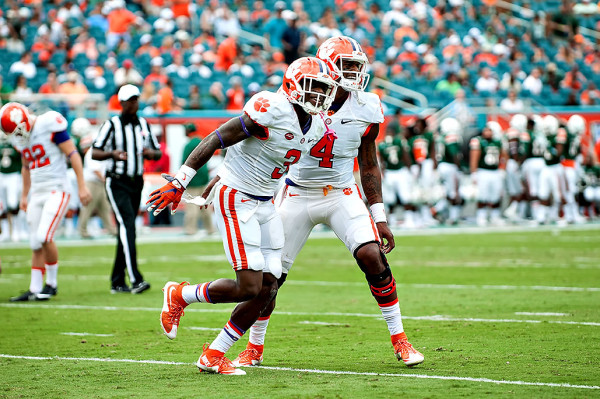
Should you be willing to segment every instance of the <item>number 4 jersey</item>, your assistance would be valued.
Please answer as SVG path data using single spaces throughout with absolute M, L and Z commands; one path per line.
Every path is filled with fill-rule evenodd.
M 362 138 L 368 131 L 371 124 L 382 123 L 384 119 L 382 107 L 378 96 L 372 93 L 358 92 L 350 92 L 348 97 L 340 109 L 336 113 L 329 112 L 324 118 L 329 127 L 335 131 L 337 137 L 334 141 L 325 136 L 312 144 L 309 153 L 302 157 L 300 161 L 290 166 L 288 178 L 297 185 L 308 188 L 321 188 L 329 185 L 335 188 L 345 188 L 355 184 L 353 173 L 354 165 L 354 159 L 357 157 Z
M 311 117 L 311 125 L 304 134 L 293 106 L 282 94 L 263 91 L 253 96 L 244 107 L 244 112 L 256 123 L 264 128 L 264 135 L 260 137 L 251 137 L 227 149 L 225 160 L 218 173 L 223 184 L 250 195 L 270 197 L 274 195 L 279 180 L 288 170 L 289 166 L 298 162 L 308 149 L 321 139 L 326 129 L 320 117 Z
M 68 133 L 66 132 L 68 124 L 66 120 L 60 113 L 54 111 L 50 111 L 36 117 L 28 141 L 24 142 L 16 138 L 11 142 L 21 154 L 27 164 L 30 171 L 31 183 L 31 191 L 34 192 L 40 191 L 65 190 L 67 182 L 67 165 L 65 156 L 57 145 L 69 139 Z

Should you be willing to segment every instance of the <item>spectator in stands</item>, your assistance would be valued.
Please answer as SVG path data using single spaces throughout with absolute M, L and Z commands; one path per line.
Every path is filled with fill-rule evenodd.
M 296 14 L 291 10 L 288 17 L 288 26 L 283 33 L 281 38 L 284 56 L 286 64 L 290 64 L 298 58 L 303 35 L 297 25 L 298 18 Z
M 505 72 L 499 84 L 500 90 L 512 90 L 518 93 L 521 91 L 521 87 L 522 85 L 520 80 L 517 75 L 523 72 L 519 70 L 514 70 L 510 72 Z
M 60 94 L 64 94 L 71 95 L 68 101 L 70 105 L 77 105 L 83 102 L 86 96 L 89 92 L 86 86 L 81 82 L 81 78 L 79 74 L 75 71 L 71 71 L 67 73 L 67 82 L 60 84 L 58 89 Z
M 4 48 L 8 51 L 14 53 L 22 54 L 26 50 L 25 45 L 19 34 L 16 29 L 16 28 L 9 24 L 8 26 L 9 32 L 9 37 L 5 40 L 4 44 Z
M 118 64 L 116 59 L 113 57 L 108 57 L 104 63 L 104 67 L 106 71 L 107 74 L 111 74 L 114 76 L 115 73 L 118 68 Z
M 517 97 L 516 91 L 511 89 L 508 93 L 508 97 L 503 99 L 500 104 L 500 107 L 505 111 L 512 114 L 515 113 L 522 113 L 525 108 L 523 101 Z
M 202 57 L 200 54 L 195 53 L 190 56 L 189 61 L 191 65 L 189 66 L 189 70 L 191 74 L 197 73 L 201 78 L 205 79 L 209 79 L 212 75 L 212 70 L 208 66 L 204 65 Z
M 237 37 L 241 29 L 239 22 L 233 12 L 227 4 L 223 4 L 220 8 L 216 10 L 215 14 L 214 25 L 214 32 L 217 37 L 222 36 L 233 36 Z
M 109 11 L 109 7 L 108 2 L 97 2 L 94 6 L 86 20 L 86 23 L 90 29 L 94 28 L 98 29 L 104 33 L 108 32 L 109 24 L 107 17 Z
M 456 74 L 450 72 L 445 79 L 441 80 L 437 83 L 435 87 L 435 91 L 440 92 L 446 92 L 450 94 L 454 97 L 458 91 L 462 89 L 461 85 L 458 81 Z
M 454 118 L 458 120 L 465 129 L 473 128 L 473 125 L 475 121 L 475 115 L 471 107 L 466 100 L 465 90 L 461 89 L 456 92 L 455 101 L 450 105 L 449 116 Z M 466 138 L 470 135 L 465 135 Z
M 250 16 L 250 21 L 253 25 L 254 28 L 258 28 L 264 25 L 268 18 L 269 18 L 270 12 L 264 8 L 264 2 L 259 0 L 253 2 L 253 10 Z
M 128 42 L 132 39 L 128 31 L 132 26 L 137 25 L 137 16 L 130 11 L 126 9 L 124 0 L 113 0 L 112 5 L 113 9 L 108 14 L 107 18 L 109 26 L 106 38 L 106 44 L 109 50 L 115 48 L 121 40 Z
M 56 72 L 49 72 L 47 77 L 47 81 L 43 84 L 39 88 L 38 92 L 42 94 L 55 94 L 59 92 L 59 84 L 57 79 Z
M 553 30 L 553 34 L 561 38 L 572 38 L 577 32 L 579 24 L 573 13 L 573 8 L 570 1 L 563 1 L 556 13 L 552 14 L 551 19 L 552 24 L 550 26 Z
M 411 25 L 415 22 L 407 16 L 403 11 L 404 7 L 404 2 L 400 0 L 391 0 L 390 3 L 391 11 L 386 12 L 381 23 L 381 28 L 384 34 L 388 34 L 391 30 L 391 26 L 400 26 Z
M 232 111 L 238 111 L 243 109 L 245 100 L 245 94 L 244 90 L 242 86 L 242 79 L 237 76 L 233 76 L 229 82 L 231 87 L 226 91 L 227 102 L 226 109 Z
M 221 42 L 217 50 L 217 59 L 214 65 L 215 70 L 220 70 L 227 71 L 234 62 L 238 54 L 237 38 L 234 36 L 230 36 Z
M 35 65 L 32 61 L 32 55 L 28 52 L 24 52 L 21 56 L 20 60 L 12 64 L 9 70 L 10 73 L 18 74 L 22 74 L 27 79 L 33 79 L 37 74 L 37 69 Z
M 159 87 L 164 85 L 167 81 L 167 77 L 164 73 L 163 66 L 164 61 L 162 57 L 155 57 L 150 61 L 151 69 L 150 74 L 148 74 L 144 80 L 144 84 L 149 82 L 154 84 Z
M 192 84 L 189 88 L 187 103 L 185 108 L 187 109 L 194 110 L 198 110 L 202 108 L 202 104 L 200 92 L 198 85 L 194 84 Z
M 542 91 L 543 83 L 541 77 L 541 72 L 538 68 L 534 68 L 531 73 L 524 81 L 522 87 L 524 90 L 528 90 L 532 95 L 539 96 Z
M 88 60 L 94 60 L 98 59 L 99 53 L 97 44 L 96 39 L 90 36 L 86 29 L 78 34 L 72 47 L 69 53 L 69 58 L 75 58 L 76 55 L 80 54 L 84 54 Z
M 364 30 L 356 25 L 355 21 L 351 18 L 346 18 L 345 23 L 345 28 L 343 28 L 342 33 L 347 36 L 354 38 L 357 42 L 362 43 L 366 38 Z M 295 23 L 298 25 L 298 16 Z M 294 2 L 297 3 L 299 2 Z
M 148 103 L 152 98 L 156 98 L 156 91 L 155 85 L 151 82 L 147 82 L 143 84 L 142 89 L 141 96 L 140 94 L 139 101 L 141 103 Z
M 16 79 L 14 94 L 16 96 L 20 97 L 22 101 L 26 100 L 28 95 L 29 96 L 33 93 L 32 89 L 28 86 L 28 84 L 27 80 L 24 75 L 18 75 Z
M 477 81 L 475 85 L 475 89 L 480 93 L 495 93 L 498 88 L 498 81 L 492 74 L 491 69 L 486 67 L 482 69 L 480 77 Z
M 573 6 L 573 12 L 576 14 L 590 15 L 597 14 L 599 11 L 599 6 L 590 0 L 581 0 L 581 2 Z
M 120 86 L 127 84 L 132 84 L 137 86 L 142 85 L 143 79 L 141 75 L 133 66 L 133 62 L 131 59 L 127 59 L 122 62 L 122 67 L 116 70 L 114 74 L 114 81 L 115 85 Z
M 176 75 L 180 78 L 185 79 L 189 78 L 190 72 L 186 66 L 184 65 L 184 61 L 182 52 L 176 52 L 173 57 L 171 64 L 166 67 L 165 71 L 169 76 Z
M 564 78 L 561 82 L 561 87 L 568 88 L 579 91 L 587 81 L 586 77 L 580 72 L 577 64 L 574 64 L 571 70 L 565 74 Z
M 0 106 L 6 104 L 4 103 L 9 102 L 9 95 L 13 92 L 13 88 L 9 85 L 5 84 L 4 79 L 1 73 L 0 74 Z
M 173 83 L 171 79 L 167 79 L 164 86 L 158 91 L 157 96 L 157 110 L 159 114 L 167 114 L 176 111 L 181 111 L 182 107 L 182 100 L 176 97 L 173 92 Z
M 140 37 L 139 41 L 141 45 L 136 49 L 135 54 L 136 57 L 139 57 L 140 55 L 147 54 L 152 58 L 160 56 L 160 52 L 157 48 L 152 45 L 152 36 L 147 33 Z
M 596 105 L 600 104 L 600 90 L 598 90 L 594 82 L 589 81 L 586 89 L 582 91 L 580 99 L 581 105 Z
M 224 109 L 226 102 L 226 98 L 223 92 L 223 86 L 221 82 L 215 80 L 211 85 L 209 89 L 209 97 L 214 105 L 214 109 Z
M 213 26 L 216 16 L 215 14 L 219 6 L 219 0 L 210 0 L 208 4 L 202 12 L 200 19 L 200 26 L 203 31 L 213 31 Z
M 110 111 L 116 112 L 120 112 L 122 111 L 122 107 L 119 100 L 118 99 L 118 90 L 121 88 L 119 87 L 118 86 L 112 96 L 110 96 L 110 97 L 107 104 L 107 109 Z
M 281 39 L 284 31 L 286 30 L 288 26 L 287 22 L 283 19 L 282 14 L 283 10 L 287 7 L 284 1 L 277 1 L 275 4 L 275 12 L 264 26 L 263 29 L 263 34 L 266 39 L 270 49 L 282 49 L 282 43 Z

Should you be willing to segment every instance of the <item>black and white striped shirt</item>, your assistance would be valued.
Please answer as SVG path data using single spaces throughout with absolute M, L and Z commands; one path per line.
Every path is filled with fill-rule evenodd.
M 93 148 L 108 152 L 116 150 L 127 152 L 127 160 L 119 160 L 108 158 L 106 172 L 118 175 L 126 175 L 132 177 L 143 175 L 143 149 L 148 148 L 154 150 L 159 150 L 159 145 L 157 139 L 151 131 L 148 123 L 143 117 L 137 117 L 131 118 L 123 125 L 123 119 L 119 116 L 113 116 L 102 125 L 93 146 Z

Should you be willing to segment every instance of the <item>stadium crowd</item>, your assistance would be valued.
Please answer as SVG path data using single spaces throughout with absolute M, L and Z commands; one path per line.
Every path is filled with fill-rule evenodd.
M 145 112 L 163 114 L 185 109 L 241 109 L 244 101 L 262 88 L 277 88 L 286 65 L 300 54 L 313 54 L 325 39 L 342 34 L 354 37 L 363 47 L 371 62 L 373 75 L 421 92 L 430 99 L 430 105 L 440 107 L 450 102 L 461 89 L 470 97 L 495 98 L 498 103 L 511 95 L 513 110 L 519 111 L 519 98 L 529 98 L 545 105 L 597 104 L 600 91 L 600 53 L 593 36 L 581 33 L 582 28 L 598 29 L 600 22 L 599 6 L 590 0 L 522 0 L 510 2 L 515 9 L 505 8 L 507 3 L 495 0 L 408 0 L 376 1 L 330 0 L 316 2 L 260 0 L 254 1 L 185 0 L 169 1 L 112 0 L 83 2 L 63 1 L 26 1 L 9 0 L 0 5 L 0 91 L 4 102 L 8 94 L 51 93 L 101 93 L 110 99 L 111 110 L 119 110 L 116 92 L 121 85 L 130 83 L 143 86 L 142 103 Z

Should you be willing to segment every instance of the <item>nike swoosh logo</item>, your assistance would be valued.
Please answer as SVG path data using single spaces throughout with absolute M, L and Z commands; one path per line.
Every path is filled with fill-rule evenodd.
M 169 309 L 170 311 L 170 306 L 172 302 L 172 295 L 176 288 L 175 286 L 171 286 L 169 289 L 168 295 L 169 301 L 168 306 L 169 304 Z
M 342 125 L 345 124 L 353 122 L 353 120 L 346 120 L 342 119 L 341 122 Z
M 250 201 L 252 201 L 252 199 L 241 199 L 241 201 L 242 203 Z

